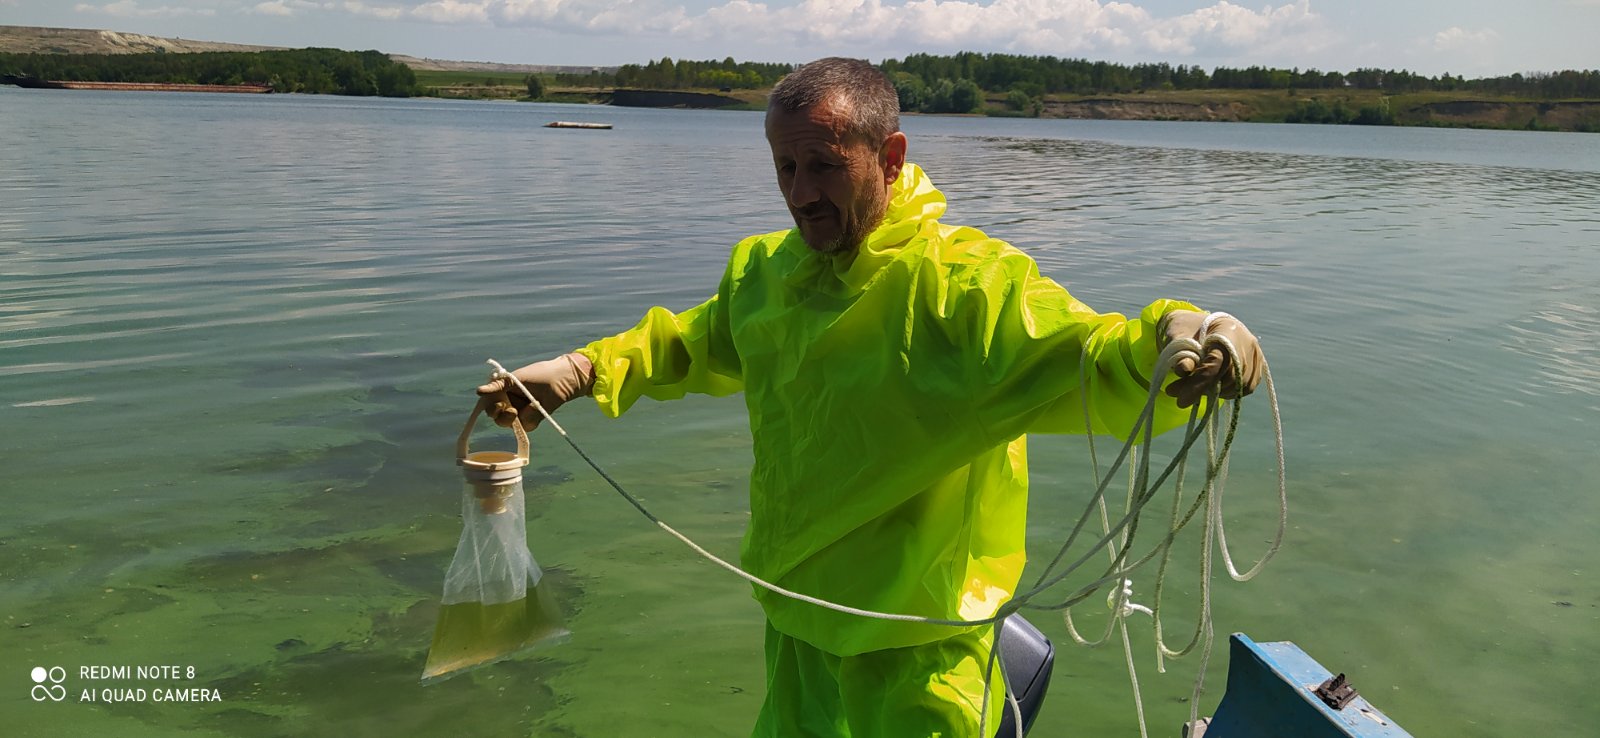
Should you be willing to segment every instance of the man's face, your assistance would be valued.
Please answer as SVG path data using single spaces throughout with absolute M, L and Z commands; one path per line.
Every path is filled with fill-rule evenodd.
M 853 251 L 878 226 L 887 209 L 890 187 L 897 176 L 904 157 L 904 134 L 894 133 L 888 142 L 871 142 L 846 136 L 849 109 L 835 100 L 826 100 L 812 107 L 793 112 L 769 110 L 766 120 L 766 132 L 777 173 L 779 186 L 802 237 L 811 248 L 826 253 Z

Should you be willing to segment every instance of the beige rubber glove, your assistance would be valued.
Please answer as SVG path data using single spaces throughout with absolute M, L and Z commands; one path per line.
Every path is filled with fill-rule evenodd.
M 1220 346 L 1209 347 L 1198 363 L 1188 357 L 1174 363 L 1173 371 L 1179 378 L 1166 388 L 1167 395 L 1177 398 L 1179 407 L 1186 408 L 1195 404 L 1215 385 L 1223 399 L 1236 399 L 1254 391 L 1264 371 L 1264 362 L 1257 339 L 1240 321 L 1225 313 L 1204 313 L 1177 309 L 1164 315 L 1159 324 L 1158 345 L 1163 349 L 1175 338 L 1191 338 L 1203 344 L 1207 335 L 1221 336 L 1231 342 L 1239 356 L 1242 376 L 1236 377 L 1227 352 Z
M 587 357 L 577 353 L 569 353 L 553 359 L 530 364 L 515 370 L 512 374 L 525 385 L 547 412 L 552 414 L 563 404 L 575 398 L 590 395 L 595 379 L 592 363 Z M 525 429 L 531 431 L 543 418 L 517 386 L 502 378 L 477 387 L 476 392 L 481 397 L 493 397 L 494 401 L 485 412 L 501 427 L 510 427 L 514 418 L 520 416 Z

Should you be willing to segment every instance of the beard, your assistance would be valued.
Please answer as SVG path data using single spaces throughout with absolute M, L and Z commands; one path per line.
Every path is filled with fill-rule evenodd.
M 886 192 L 882 197 L 874 198 L 872 202 L 868 203 L 864 212 L 860 213 L 860 217 L 842 217 L 842 231 L 837 237 L 820 242 L 815 242 L 805 236 L 803 227 L 800 232 L 809 247 L 820 253 L 831 254 L 853 253 L 881 223 L 886 215 L 889 199 Z M 797 214 L 797 227 L 801 224 Z

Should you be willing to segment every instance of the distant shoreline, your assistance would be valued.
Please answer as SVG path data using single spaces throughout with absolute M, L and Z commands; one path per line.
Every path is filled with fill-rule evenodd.
M 1364 124 L 1351 113 L 1378 101 L 1388 106 L 1393 119 L 1380 125 L 1407 127 L 1436 127 L 1600 133 L 1600 100 L 1532 100 L 1516 98 L 1466 97 L 1438 93 L 1380 96 L 1354 91 L 1300 95 L 1278 91 L 1242 94 L 1237 90 L 1197 90 L 1178 93 L 1140 93 L 1084 96 L 1046 95 L 1035 116 L 1007 109 L 1003 98 L 991 94 L 985 99 L 983 112 L 961 114 L 909 113 L 905 115 L 947 115 L 959 117 L 1025 117 L 1061 119 L 1353 124 Z M 763 110 L 767 90 L 659 90 L 572 88 L 552 88 L 537 101 L 603 105 L 623 107 Z M 148 83 L 105 83 L 52 80 L 43 83 L 18 86 L 129 91 L 178 91 L 215 93 L 270 92 L 270 88 L 254 85 L 227 86 Z M 509 85 L 467 85 L 425 88 L 422 98 L 530 101 L 522 88 Z M 1309 109 L 1324 110 L 1322 119 L 1296 120 L 1294 114 Z M 1345 111 L 1343 120 L 1330 119 L 1341 110 Z M 625 93 L 626 102 L 618 102 L 619 93 Z
M 503 64 L 422 59 L 378 52 L 345 52 L 329 49 L 288 49 L 148 36 L 114 31 L 0 25 L 0 51 L 7 54 L 68 55 L 121 55 L 255 54 L 296 57 L 280 76 L 259 74 L 216 74 L 200 78 L 183 70 L 129 77 L 118 69 L 99 78 L 67 79 L 75 71 L 13 59 L 18 69 L 0 68 L 0 73 L 35 74 L 61 86 L 198 91 L 308 91 L 357 95 L 424 96 L 455 99 L 529 100 L 531 74 L 544 80 L 531 88 L 538 100 L 642 107 L 762 110 L 774 76 L 770 69 L 742 81 L 729 75 L 726 87 L 655 89 L 649 85 L 673 85 L 669 59 L 629 77 L 578 82 L 572 77 L 618 70 L 608 67 Z M 1393 92 L 1417 87 L 1315 83 L 1314 88 L 1296 89 L 1282 81 L 1271 85 L 1229 86 L 1180 89 L 1148 82 L 1111 87 L 1139 92 L 1081 94 L 1030 92 L 984 92 L 969 81 L 975 113 L 995 117 L 1032 117 L 1066 119 L 1315 123 L 1600 132 L 1600 98 L 1550 99 L 1518 96 L 1515 90 L 1495 89 L 1492 93 L 1456 91 Z M 1535 94 L 1593 93 L 1593 86 L 1545 89 Z M 364 68 L 352 77 L 336 66 L 353 60 Z M 211 88 L 182 86 L 196 82 L 228 83 Z M 128 79 L 138 79 L 145 87 L 122 86 Z M 256 82 L 256 88 L 246 89 L 237 82 Z M 922 110 L 952 109 L 910 104 Z M 608 85 L 604 87 L 577 87 L 573 84 Z M 608 87 L 631 83 L 642 87 Z M 680 62 L 704 66 L 712 62 Z
M 1336 89 L 1222 89 L 1170 90 L 1080 95 L 1054 93 L 1038 96 L 1036 109 L 1013 110 L 1005 93 L 985 92 L 978 115 L 1067 119 L 1360 124 L 1580 132 L 1600 132 L 1600 99 L 1547 99 L 1436 91 L 1386 94 L 1383 90 L 1350 88 Z M 417 72 L 418 82 L 424 96 L 457 99 L 529 100 L 523 75 L 460 70 Z M 628 89 L 630 106 L 764 110 L 770 87 L 749 89 Z M 547 85 L 538 101 L 611 105 L 618 88 Z M 722 103 L 706 104 L 720 97 Z
M 1389 117 L 1379 125 L 1411 127 L 1443 127 L 1600 133 L 1600 100 L 1542 100 L 1435 92 L 1386 95 L 1370 90 L 1317 91 L 1243 90 L 1222 89 L 1093 95 L 1045 95 L 1036 116 L 1007 108 L 1004 95 L 987 94 L 982 112 L 961 115 L 1066 119 L 1230 122 L 1367 124 L 1357 119 L 1363 109 L 1385 109 Z M 763 110 L 768 89 L 752 90 L 629 90 L 629 107 L 694 108 Z M 431 88 L 432 96 L 456 99 L 527 99 L 523 89 L 508 85 Z M 615 89 L 553 87 L 539 101 L 614 105 Z M 724 105 L 704 104 L 715 97 L 728 101 Z
M 263 94 L 274 92 L 270 86 L 254 84 L 219 85 L 209 84 L 76 81 L 64 80 L 45 80 L 9 75 L 0 75 L 0 84 L 32 89 L 128 91 L 182 92 Z

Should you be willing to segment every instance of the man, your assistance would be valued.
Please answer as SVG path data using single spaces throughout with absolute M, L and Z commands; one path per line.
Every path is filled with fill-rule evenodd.
M 715 297 L 680 314 L 653 307 L 634 329 L 515 372 L 547 409 L 591 393 L 606 414 L 617 417 L 642 396 L 665 401 L 691 393 L 744 394 L 752 428 L 751 518 L 741 551 L 743 568 L 782 587 L 859 608 L 948 619 L 989 618 L 1015 591 L 1025 559 L 1026 432 L 1094 432 L 1126 437 L 1146 399 L 1159 346 L 1174 337 L 1223 332 L 1241 352 L 1245 384 L 1238 386 L 1220 351 L 1182 367 L 1157 413 L 1157 425 L 1172 428 L 1214 384 L 1230 397 L 1253 389 L 1260 362 L 1255 340 L 1236 320 L 1222 316 L 1210 321 L 1187 303 L 1159 299 L 1134 320 L 1092 311 L 1046 277 L 1026 254 L 976 230 L 939 223 L 946 201 L 921 170 L 906 160 L 907 137 L 899 131 L 897 97 L 886 77 L 866 62 L 831 58 L 807 64 L 780 82 L 770 97 L 765 127 L 779 186 L 797 227 L 746 239 L 735 246 Z M 766 616 L 767 691 L 755 736 L 974 736 L 977 732 L 992 631 L 854 617 L 756 590 Z M 497 397 L 496 422 L 535 424 L 538 415 L 498 380 L 477 390 Z M 1090 428 L 1085 428 L 1079 364 L 1088 360 Z M 998 722 L 1002 691 L 996 687 L 988 707 L 991 732 Z

